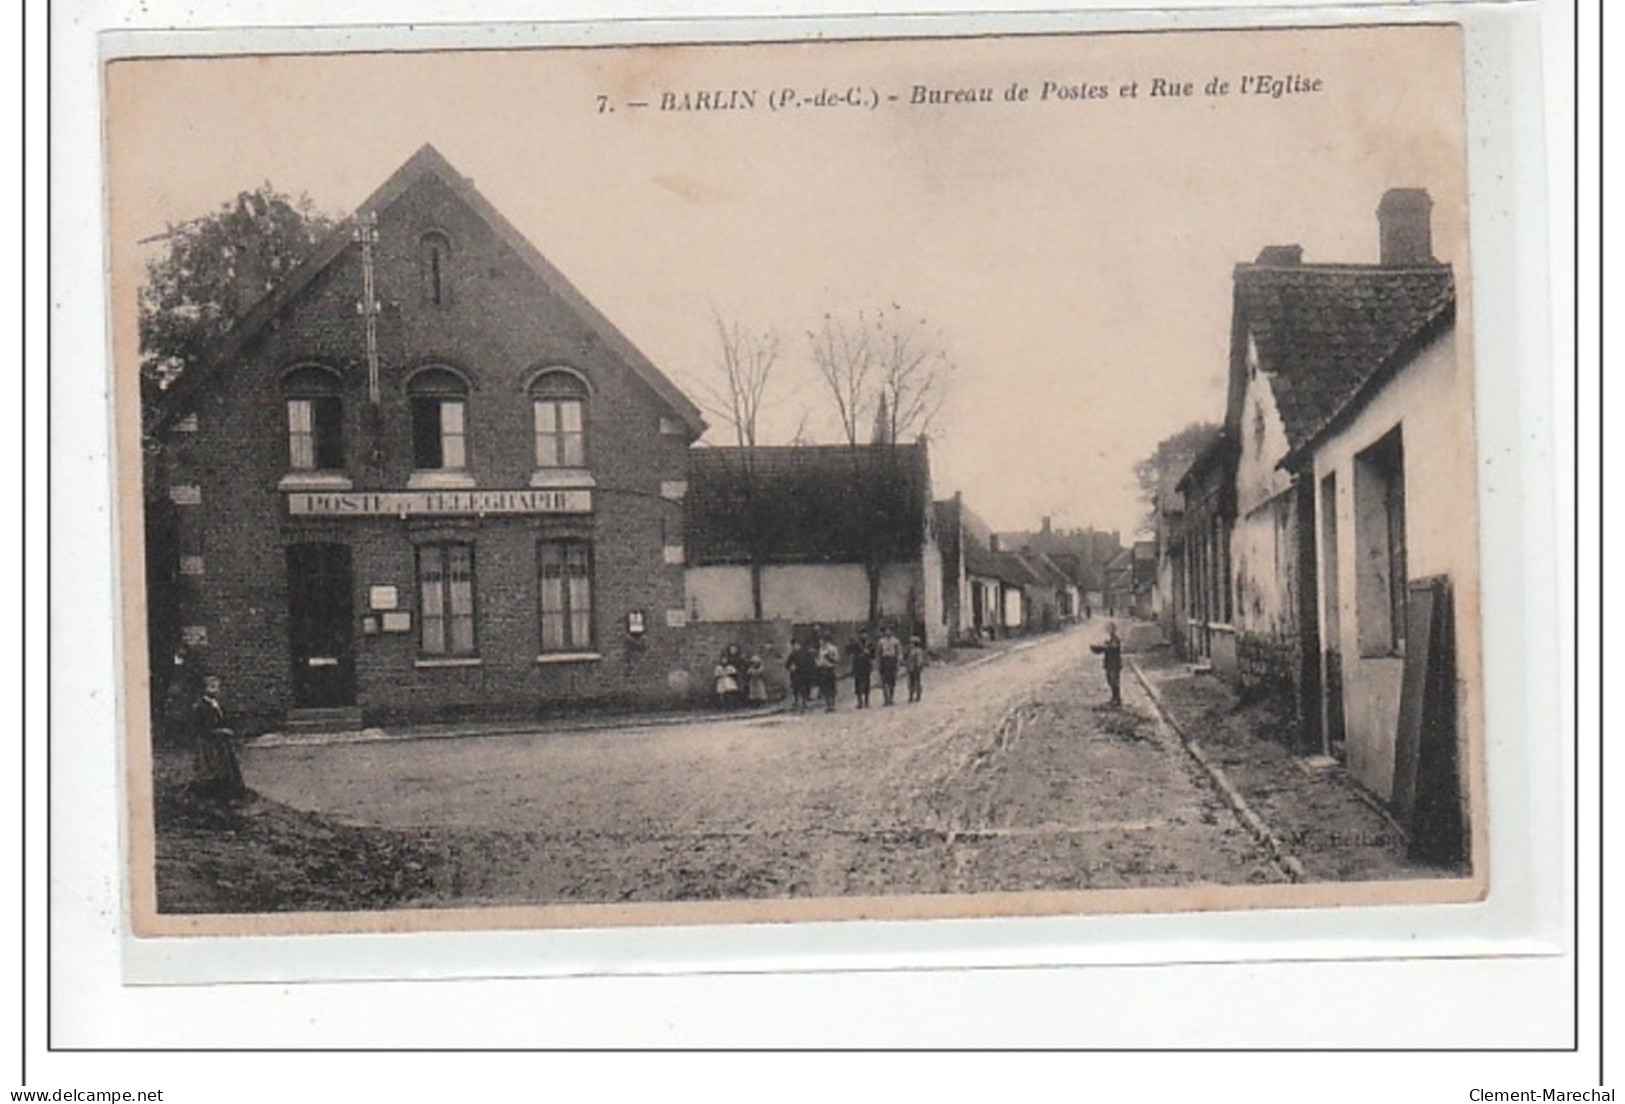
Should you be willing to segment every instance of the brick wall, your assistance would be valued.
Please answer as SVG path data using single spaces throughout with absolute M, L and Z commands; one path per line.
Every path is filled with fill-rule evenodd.
M 667 611 L 684 609 L 683 566 L 665 563 L 663 548 L 681 541 L 681 503 L 661 496 L 662 484 L 685 479 L 687 436 L 661 431 L 674 412 L 551 291 L 519 256 L 444 183 L 428 175 L 378 215 L 379 239 L 375 251 L 381 403 L 369 405 L 363 321 L 355 309 L 362 282 L 359 249 L 352 246 L 310 284 L 202 396 L 187 455 L 171 477 L 199 487 L 201 503 L 182 507 L 181 553 L 202 556 L 203 576 L 189 580 L 181 621 L 207 627 L 203 664 L 223 677 L 225 702 L 245 731 L 277 724 L 292 704 L 284 547 L 299 541 L 335 541 L 353 548 L 357 698 L 371 720 L 468 714 L 526 715 L 573 702 L 672 700 L 691 647 L 686 626 L 667 627 Z M 403 490 L 413 469 L 407 377 L 425 364 L 447 365 L 467 378 L 467 465 L 480 489 L 526 488 L 535 464 L 529 380 L 541 366 L 568 366 L 589 380 L 587 462 L 596 484 L 591 518 L 494 517 L 445 520 L 445 526 L 475 543 L 479 667 L 434 668 L 418 666 L 414 540 L 424 539 L 421 518 L 288 519 L 277 483 L 289 468 L 282 374 L 307 363 L 338 373 L 344 401 L 345 473 L 357 490 Z M 536 542 L 565 532 L 593 541 L 594 660 L 540 664 Z M 414 621 L 411 634 L 361 635 L 370 585 L 394 585 Z M 437 306 L 423 298 L 417 243 L 429 230 L 443 234 L 452 244 L 444 270 L 449 303 Z M 647 632 L 635 642 L 625 630 L 628 613 L 642 612 Z

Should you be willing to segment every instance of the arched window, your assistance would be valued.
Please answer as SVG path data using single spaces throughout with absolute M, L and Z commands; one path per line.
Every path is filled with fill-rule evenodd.
M 414 469 L 421 471 L 464 471 L 467 467 L 466 412 L 468 386 L 463 377 L 446 368 L 434 367 L 421 370 L 412 376 L 408 384 L 411 412 Z
M 420 272 L 423 302 L 435 306 L 444 306 L 450 303 L 450 263 L 451 251 L 450 242 L 446 235 L 438 231 L 432 231 L 421 236 L 419 247 Z
M 542 371 L 531 384 L 536 465 L 538 469 L 580 469 L 586 467 L 586 403 L 589 392 L 583 379 L 572 371 L 559 369 Z
M 342 471 L 345 465 L 343 422 L 343 405 L 340 380 L 336 374 L 325 368 L 311 365 L 295 369 L 282 380 L 287 420 L 289 467 L 295 473 L 332 472 Z

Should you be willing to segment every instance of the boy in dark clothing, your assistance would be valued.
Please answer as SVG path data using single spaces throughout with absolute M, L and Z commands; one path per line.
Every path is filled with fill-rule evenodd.
M 1122 647 L 1115 623 L 1107 623 L 1107 638 L 1100 644 L 1091 645 L 1092 652 L 1103 656 L 1103 668 L 1110 688 L 1112 705 L 1121 705 L 1120 687 L 1122 664 Z
M 904 665 L 907 671 L 908 691 L 908 700 L 911 704 L 922 700 L 922 672 L 926 663 L 927 655 L 919 637 L 912 637 L 910 645 L 904 657 Z
M 785 665 L 789 673 L 793 711 L 799 713 L 805 711 L 810 701 L 812 689 L 816 675 L 815 660 L 813 652 L 799 641 L 792 641 L 790 652 L 786 660 Z
M 850 659 L 857 708 L 868 708 L 871 691 L 872 672 L 874 657 L 874 649 L 868 640 L 866 630 L 860 630 L 855 639 L 848 644 L 847 649 Z

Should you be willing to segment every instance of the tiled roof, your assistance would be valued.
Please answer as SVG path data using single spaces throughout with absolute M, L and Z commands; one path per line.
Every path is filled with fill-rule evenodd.
M 1448 265 L 1398 268 L 1377 266 L 1242 264 L 1235 269 L 1235 307 L 1238 342 L 1250 332 L 1257 348 L 1260 369 L 1268 374 L 1290 447 L 1296 448 L 1323 426 L 1400 348 L 1454 305 L 1453 271 Z
M 1002 551 L 995 554 L 998 567 L 995 573 L 1003 582 L 1019 585 L 1052 585 L 1036 566 L 1020 553 L 1011 551 Z
M 1068 574 L 1055 559 L 1043 553 L 1029 551 L 1023 553 L 1023 557 L 1031 564 L 1046 584 L 1064 588 L 1071 585 L 1073 581 Z
M 977 540 L 967 531 L 963 545 L 966 575 L 975 575 L 987 578 L 1000 578 L 1000 563 L 999 554 L 992 552 L 985 543 Z
M 757 448 L 754 459 L 754 495 L 745 450 L 734 448 L 701 448 L 689 453 L 689 484 L 685 498 L 685 537 L 687 562 L 695 566 L 750 563 L 755 542 L 765 563 L 863 563 L 872 548 L 888 563 L 917 559 L 925 533 L 926 513 L 931 504 L 928 454 L 924 444 L 892 446 L 822 446 Z M 879 543 L 871 545 L 871 534 L 879 534 Z

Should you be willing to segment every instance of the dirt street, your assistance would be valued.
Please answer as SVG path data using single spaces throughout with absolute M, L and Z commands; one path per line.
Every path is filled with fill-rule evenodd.
M 1285 880 L 1164 727 L 1138 683 L 1125 673 L 1123 708 L 1108 708 L 1104 675 L 1087 645 L 1103 632 L 1098 622 L 980 661 L 927 669 L 924 702 L 882 707 L 858 711 L 845 684 L 838 711 L 595 732 L 252 748 L 243 757 L 248 783 L 265 797 L 348 824 L 430 832 L 446 856 L 421 904 L 593 902 L 1150 886 Z

